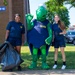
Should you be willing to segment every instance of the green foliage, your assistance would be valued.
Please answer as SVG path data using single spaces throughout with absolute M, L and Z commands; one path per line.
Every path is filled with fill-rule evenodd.
M 7 0 L 3 0 L 3 3 L 6 7 L 8 4 Z
M 61 5 L 65 2 L 67 4 L 71 4 L 71 7 L 75 7 L 75 0 L 55 0 L 57 1 L 59 5 Z
M 71 7 L 69 8 L 74 7 L 75 7 L 75 0 L 66 0 L 66 4 L 71 4 Z
M 63 7 L 63 3 L 59 4 L 57 0 L 48 0 L 50 1 L 46 2 L 46 4 L 48 11 L 48 18 L 52 24 L 53 20 L 54 22 L 53 18 L 54 20 L 54 15 L 57 14 L 60 16 L 61 20 L 65 23 L 66 27 L 68 27 L 70 23 L 69 20 L 69 14 L 67 13 L 69 13 L 67 8 L 64 6 Z

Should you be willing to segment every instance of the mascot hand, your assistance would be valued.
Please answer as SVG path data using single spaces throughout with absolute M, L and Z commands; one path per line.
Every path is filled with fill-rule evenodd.
M 33 17 L 31 14 L 27 14 L 25 15 L 27 22 L 27 30 L 31 30 L 33 27 L 33 22 L 30 21 L 34 18 Z
M 47 45 L 51 45 L 50 44 L 52 40 L 52 37 L 48 37 L 45 41 Z
M 33 20 L 33 15 L 29 14 L 27 14 L 25 15 L 28 22 L 31 22 L 32 18 Z

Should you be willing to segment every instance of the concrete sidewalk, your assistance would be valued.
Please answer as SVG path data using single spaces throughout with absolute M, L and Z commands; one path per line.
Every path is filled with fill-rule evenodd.
M 21 71 L 17 72 L 19 71 L 15 72 L 0 72 L 0 75 L 75 75 L 75 70 L 74 69 L 72 70 L 33 70 Z

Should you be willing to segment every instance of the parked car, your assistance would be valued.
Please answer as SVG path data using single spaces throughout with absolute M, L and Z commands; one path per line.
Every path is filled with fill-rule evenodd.
M 71 43 L 75 45 L 75 30 L 68 30 L 65 36 L 65 37 L 67 43 Z

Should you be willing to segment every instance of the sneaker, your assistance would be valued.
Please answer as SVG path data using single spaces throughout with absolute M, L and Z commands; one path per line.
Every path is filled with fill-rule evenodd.
M 57 67 L 56 63 L 53 67 L 53 69 L 56 69 Z
M 62 65 L 61 69 L 64 70 L 66 67 L 66 65 Z

